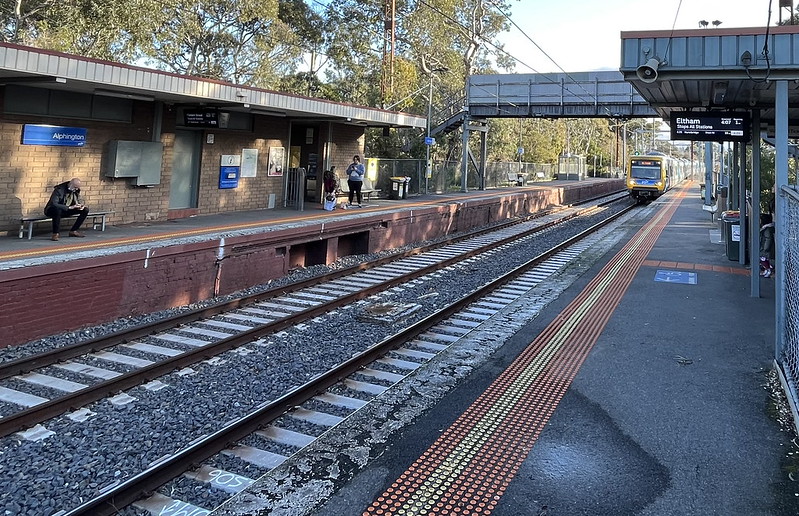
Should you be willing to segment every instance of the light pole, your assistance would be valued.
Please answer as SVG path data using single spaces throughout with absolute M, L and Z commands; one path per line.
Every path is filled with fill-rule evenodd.
M 428 103 L 427 126 L 425 142 L 426 150 L 426 154 L 425 187 L 425 195 L 428 195 L 428 182 L 432 175 L 432 166 L 430 157 L 432 144 L 431 131 L 432 107 L 433 81 L 434 73 L 448 71 L 448 68 L 444 67 L 437 67 L 429 70 L 429 82 Z

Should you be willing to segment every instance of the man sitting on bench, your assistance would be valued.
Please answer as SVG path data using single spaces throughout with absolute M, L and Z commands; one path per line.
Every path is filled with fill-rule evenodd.
M 89 208 L 84 205 L 80 195 L 81 180 L 75 177 L 69 181 L 55 186 L 52 194 L 45 207 L 44 212 L 46 216 L 52 218 L 52 233 L 51 240 L 55 241 L 59 240 L 61 217 L 78 216 L 69 233 L 69 237 L 82 237 L 86 236 L 78 231 L 80 227 L 86 218 L 89 212 Z

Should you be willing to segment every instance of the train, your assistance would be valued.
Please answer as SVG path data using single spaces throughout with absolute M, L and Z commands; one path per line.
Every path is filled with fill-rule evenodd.
M 659 152 L 651 152 L 645 155 L 637 155 L 629 158 L 626 174 L 626 184 L 629 195 L 640 202 L 657 199 L 676 184 L 687 178 L 690 173 L 691 165 L 689 160 L 671 157 Z

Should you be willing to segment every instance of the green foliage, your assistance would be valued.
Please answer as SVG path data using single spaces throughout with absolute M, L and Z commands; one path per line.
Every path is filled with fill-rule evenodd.
M 471 73 L 492 73 L 496 67 L 513 67 L 509 57 L 491 43 L 510 26 L 505 16 L 513 0 L 396 0 L 393 49 L 389 43 L 391 20 L 386 20 L 385 0 L 331 0 L 325 4 L 307 0 L 170 0 L 30 0 L 19 2 L 0 2 L 0 28 L 3 40 L 70 52 L 90 57 L 133 63 L 146 63 L 165 70 L 333 100 L 378 107 L 386 106 L 426 117 L 430 108 L 434 124 L 462 107 L 465 79 Z M 554 162 L 563 150 L 605 156 L 611 151 L 613 137 L 604 121 L 492 120 L 489 140 L 490 159 L 518 160 L 518 147 L 524 147 L 523 161 Z M 368 131 L 367 144 L 370 152 L 393 157 L 423 157 L 426 149 L 422 142 L 423 130 Z M 461 142 L 458 133 L 440 137 L 432 152 L 436 159 L 459 159 Z
M 55 0 L 31 0 L 26 2 L 3 0 L 0 4 L 0 41 L 29 45 L 34 44 L 40 34 L 39 26 L 48 22 Z
M 267 74 L 286 70 L 280 68 L 282 61 L 275 59 L 279 56 L 289 60 L 296 59 L 298 52 L 278 54 L 278 45 L 273 37 L 277 35 L 285 36 L 286 31 L 277 20 L 278 9 L 277 0 L 239 0 L 235 3 L 224 0 L 165 0 L 160 7 L 166 20 L 156 28 L 143 50 L 144 55 L 154 61 L 160 67 L 179 73 L 224 80 L 240 84 L 251 84 L 256 74 L 269 78 Z M 271 56 L 274 61 L 264 70 L 264 59 Z
M 16 8 L 13 13 L 4 7 L 0 8 L 6 41 L 73 53 L 89 57 L 129 62 L 137 58 L 139 46 L 161 21 L 158 16 L 160 4 L 152 0 L 133 0 L 127 3 L 98 0 L 79 0 L 64 2 L 42 0 L 27 2 L 14 2 Z

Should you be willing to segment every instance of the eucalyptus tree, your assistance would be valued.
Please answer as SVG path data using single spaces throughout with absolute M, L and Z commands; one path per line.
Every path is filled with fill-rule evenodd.
M 284 47 L 293 49 L 299 52 L 307 63 L 307 70 L 295 59 L 296 65 L 292 73 L 284 74 L 277 83 L 270 86 L 282 91 L 334 100 L 338 100 L 334 91 L 323 82 L 320 77 L 320 72 L 327 64 L 329 60 L 325 52 L 326 46 L 326 32 L 327 21 L 318 13 L 309 7 L 304 0 L 279 0 L 279 8 L 278 17 L 281 24 L 286 28 L 285 38 L 280 41 Z
M 74 0 L 70 1 L 42 0 L 7 0 L 0 3 L 0 16 L 2 20 L 2 36 L 4 41 L 73 53 L 88 57 L 128 62 L 136 58 L 138 44 L 161 21 L 156 17 L 160 11 L 160 0 L 132 0 L 124 3 L 107 0 Z
M 162 0 L 160 9 L 163 15 L 163 23 L 155 28 L 147 42 L 142 45 L 142 51 L 146 59 L 159 68 L 178 73 L 224 80 L 241 84 L 251 84 L 256 77 L 268 77 L 268 73 L 281 73 L 285 71 L 284 65 L 296 58 L 297 52 L 288 51 L 280 45 L 279 40 L 285 33 L 277 22 L 278 0 L 240 0 L 233 2 L 226 0 Z
M 36 23 L 43 18 L 47 10 L 53 2 L 50 0 L 29 1 L 17 0 L 5 0 L 0 3 L 0 37 L 3 42 L 26 44 L 36 35 Z
M 328 79 L 342 89 L 343 97 L 362 103 L 387 106 L 394 105 L 425 114 L 428 103 L 424 86 L 429 84 L 431 70 L 446 69 L 446 73 L 438 73 L 435 91 L 448 100 L 456 92 L 462 92 L 466 75 L 472 72 L 489 70 L 494 59 L 491 55 L 497 48 L 493 41 L 500 32 L 507 29 L 509 23 L 497 6 L 507 9 L 509 2 L 505 0 L 396 0 L 393 21 L 387 11 L 387 0 L 331 0 L 324 11 L 330 33 L 328 52 L 332 63 L 328 70 Z M 393 76 L 385 79 L 394 86 L 386 91 L 383 75 L 384 67 L 393 69 Z M 389 37 L 393 26 L 393 50 Z

